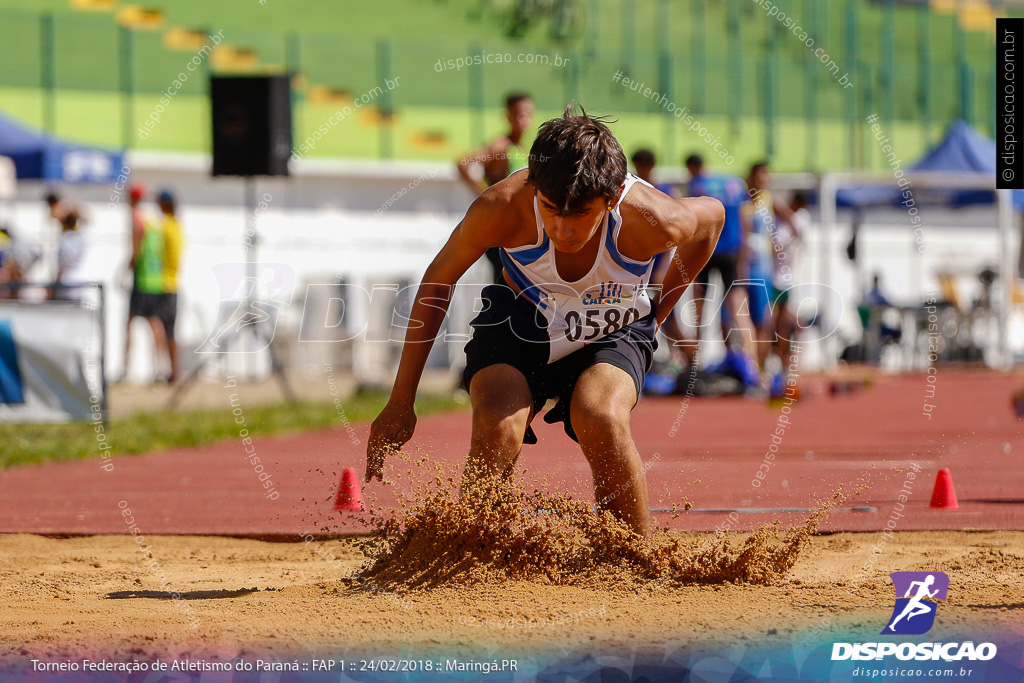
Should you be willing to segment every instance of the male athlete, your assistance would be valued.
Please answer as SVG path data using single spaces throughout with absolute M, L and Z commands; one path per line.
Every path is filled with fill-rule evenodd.
M 474 490 L 490 477 L 509 476 L 523 444 L 537 442 L 529 423 L 551 397 L 560 401 L 544 418 L 549 422 L 563 421 L 566 434 L 578 441 L 592 470 L 597 502 L 646 538 L 651 529 L 643 465 L 630 434 L 630 413 L 637 401 L 656 345 L 655 332 L 692 279 L 710 258 L 725 220 L 722 204 L 713 198 L 672 199 L 626 172 L 626 159 L 616 139 L 601 120 L 574 113 L 571 105 L 562 116 L 544 123 L 531 149 L 528 168 L 513 174 L 479 196 L 426 271 L 413 307 L 397 376 L 388 404 L 372 424 L 367 451 L 366 480 L 382 479 L 384 457 L 409 441 L 415 428 L 414 397 L 433 340 L 438 334 L 456 281 L 489 247 L 499 247 L 505 284 L 489 285 L 482 294 L 487 306 L 472 322 L 473 336 L 466 347 L 467 365 L 464 376 L 473 409 L 470 451 L 461 491 Z M 647 291 L 656 254 L 677 248 L 656 308 Z M 617 496 L 614 491 L 627 481 L 626 492 Z
M 529 94 L 524 92 L 515 92 L 506 97 L 506 116 L 509 126 L 509 132 L 493 140 L 487 145 L 464 156 L 457 164 L 457 170 L 466 184 L 474 193 L 479 194 L 507 177 L 512 172 L 527 167 L 527 153 L 523 146 L 524 138 L 532 122 L 535 110 L 533 102 Z M 502 282 L 502 267 L 498 248 L 487 249 L 485 256 L 493 269 L 496 282 Z M 471 170 L 478 165 L 482 168 L 482 177 L 475 177 Z
M 698 275 L 695 290 L 695 308 L 698 325 L 705 325 L 704 312 L 706 291 L 710 284 L 710 271 L 717 271 L 722 278 L 724 291 L 721 320 L 722 338 L 728 347 L 730 331 L 739 328 L 740 344 L 746 346 L 750 357 L 754 357 L 755 348 L 747 342 L 739 324 L 739 312 L 742 306 L 742 293 L 733 287 L 735 280 L 745 277 L 744 248 L 746 223 L 741 220 L 741 211 L 748 198 L 743 180 L 734 175 L 710 172 L 699 154 L 690 154 L 684 162 L 691 175 L 688 192 L 691 197 L 710 196 L 722 202 L 725 208 L 725 225 L 719 242 L 705 269 Z
M 779 228 L 775 218 L 790 222 L 794 215 L 787 204 L 775 200 L 768 189 L 770 181 L 770 173 L 766 160 L 752 165 L 746 182 L 750 201 L 744 205 L 742 213 L 744 228 L 747 271 L 740 274 L 748 279 L 747 288 L 750 314 L 757 338 L 757 361 L 762 368 L 775 336 L 773 301 L 778 293 L 773 288 L 776 257 L 772 242 L 781 238 L 773 235 Z

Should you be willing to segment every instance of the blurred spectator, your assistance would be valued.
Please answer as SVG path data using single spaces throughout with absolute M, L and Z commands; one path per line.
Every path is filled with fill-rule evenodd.
M 506 115 L 509 125 L 509 132 L 493 140 L 489 144 L 466 155 L 458 163 L 458 170 L 465 183 L 478 195 L 494 184 L 504 179 L 512 172 L 528 166 L 528 151 L 522 145 L 524 135 L 531 125 L 535 109 L 530 95 L 526 93 L 512 93 L 506 97 Z M 470 170 L 477 166 L 481 166 L 483 171 L 482 177 L 475 177 Z
M 506 97 L 506 115 L 509 125 L 509 132 L 493 140 L 489 144 L 466 155 L 458 163 L 457 168 L 460 175 L 470 189 L 476 194 L 482 193 L 489 187 L 506 178 L 512 173 L 528 166 L 528 151 L 522 144 L 525 133 L 530 128 L 535 110 L 533 102 L 529 94 L 524 92 L 515 92 Z M 489 248 L 485 255 L 493 269 L 495 282 L 503 282 L 499 248 Z M 477 169 L 482 169 L 481 175 Z
M 41 258 L 41 252 L 38 246 L 26 244 L 24 240 L 17 238 L 14 232 L 6 226 L 0 226 L 0 282 L 19 284 L 23 283 L 27 272 Z M 0 288 L 0 298 L 16 299 L 20 297 L 19 289 L 14 287 Z
M 638 149 L 631 157 L 636 176 L 671 197 L 678 198 L 679 194 L 671 183 L 656 183 L 653 177 L 653 173 L 656 162 L 654 153 L 647 149 Z M 676 312 L 671 312 L 660 329 L 663 333 L 672 343 L 670 351 L 673 360 L 687 365 L 691 360 L 687 354 L 688 346 L 684 332 L 679 323 Z M 671 264 L 675 252 L 674 248 L 666 252 L 656 255 L 651 281 L 657 283 L 663 282 L 666 273 Z
M 0 299 L 6 299 L 17 298 L 17 293 L 15 289 L 1 286 L 7 283 L 16 283 L 20 281 L 20 274 L 14 252 L 14 243 L 9 231 L 6 227 L 0 225 Z
M 699 154 L 691 154 L 684 162 L 691 176 L 689 187 L 689 197 L 710 196 L 722 202 L 725 210 L 725 223 L 712 257 L 694 281 L 694 294 L 698 324 L 702 324 L 706 292 L 712 271 L 717 272 L 723 281 L 724 300 L 721 312 L 722 340 L 729 344 L 729 332 L 739 324 L 738 312 L 741 306 L 744 292 L 732 286 L 739 276 L 743 252 L 741 248 L 745 241 L 744 223 L 741 219 L 741 209 L 747 201 L 746 187 L 743 180 L 731 174 L 712 174 Z M 741 334 L 741 343 L 748 346 L 747 353 L 753 356 L 752 342 L 746 335 Z
M 131 322 L 138 316 L 148 320 L 157 352 L 156 357 L 168 353 L 163 325 L 157 315 L 157 298 L 163 289 L 162 274 L 163 249 L 160 228 L 149 214 L 140 206 L 147 193 L 147 189 L 142 183 L 135 183 L 129 189 L 130 221 L 130 257 L 127 269 L 131 279 L 124 357 L 121 376 L 122 380 L 127 376 L 131 345 Z M 146 257 L 142 253 L 144 243 L 147 247 Z M 149 282 L 149 286 L 140 285 L 140 280 Z
M 658 183 L 653 178 L 653 171 L 656 164 L 656 159 L 654 153 L 647 149 L 640 149 L 635 152 L 631 158 L 637 176 L 646 182 L 650 184 L 667 195 L 674 198 L 678 198 L 679 194 L 672 183 Z
M 45 200 L 49 208 L 51 217 L 59 222 L 61 222 L 67 211 L 66 207 L 59 195 L 51 191 L 45 196 Z
M 767 162 L 762 161 L 752 165 L 747 181 L 750 200 L 743 213 L 743 220 L 748 224 L 744 227 L 746 255 L 746 274 L 740 273 L 752 281 L 748 286 L 749 308 L 752 321 L 756 329 L 759 343 L 757 349 L 759 363 L 763 366 L 774 336 L 773 302 L 776 294 L 775 290 L 777 261 L 772 243 L 781 239 L 777 219 L 791 223 L 793 213 L 787 204 L 776 201 L 769 191 L 770 173 Z
M 62 231 L 58 242 L 57 255 L 57 270 L 55 282 L 61 285 L 77 284 L 83 282 L 81 271 L 85 256 L 86 246 L 84 233 L 80 230 L 80 214 L 74 210 L 66 210 L 60 220 Z M 61 287 L 53 289 L 51 298 L 59 300 L 78 301 L 82 300 L 82 291 L 78 288 L 66 288 Z
M 863 304 L 859 312 L 866 332 L 877 326 L 878 342 L 883 346 L 890 343 L 898 343 L 902 337 L 902 331 L 899 326 L 899 318 L 893 313 L 888 310 L 896 307 L 882 291 L 880 284 L 880 274 L 874 273 L 872 280 L 872 286 L 865 296 Z
M 865 303 L 871 306 L 886 307 L 894 306 L 888 299 L 882 291 L 880 285 L 880 274 L 874 273 L 872 281 L 872 286 L 865 297 Z
M 162 324 L 166 339 L 166 345 L 170 367 L 170 374 L 167 378 L 168 383 L 174 383 L 179 377 L 178 351 L 174 331 L 177 313 L 177 289 L 179 268 L 183 243 L 182 231 L 176 217 L 176 200 L 171 192 L 164 190 L 158 195 L 158 203 L 163 215 L 163 219 L 160 231 L 162 239 L 162 281 L 161 292 L 157 295 L 155 315 Z
M 797 330 L 795 312 L 788 307 L 789 291 L 795 284 L 796 262 L 800 244 L 811 227 L 811 215 L 807 207 L 809 202 L 806 194 L 799 190 L 793 196 L 789 206 L 791 213 L 790 219 L 779 223 L 777 227 L 777 238 L 772 248 L 775 252 L 774 287 L 777 293 L 773 310 L 774 326 L 776 333 L 776 344 L 783 359 L 789 357 L 791 342 Z

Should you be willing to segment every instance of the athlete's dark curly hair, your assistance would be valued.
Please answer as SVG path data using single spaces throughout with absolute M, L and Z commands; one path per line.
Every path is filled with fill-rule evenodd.
M 575 103 L 565 106 L 562 117 L 549 120 L 541 126 L 530 151 L 528 179 L 545 197 L 561 209 L 560 214 L 565 215 L 578 211 L 586 204 L 596 198 L 613 201 L 625 179 L 627 168 L 626 158 L 618 142 L 606 124 L 612 122 L 603 117 L 590 117 L 581 106 L 577 115 Z

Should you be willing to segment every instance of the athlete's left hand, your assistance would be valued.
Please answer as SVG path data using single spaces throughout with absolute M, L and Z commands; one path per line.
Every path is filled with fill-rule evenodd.
M 412 406 L 407 407 L 389 402 L 373 422 L 368 442 L 365 481 L 370 482 L 374 477 L 379 481 L 383 481 L 383 466 L 386 456 L 397 452 L 412 438 L 417 420 Z

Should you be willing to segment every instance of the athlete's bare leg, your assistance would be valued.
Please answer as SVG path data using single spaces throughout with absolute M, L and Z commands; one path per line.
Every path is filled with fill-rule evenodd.
M 704 324 L 703 313 L 705 300 L 704 299 L 706 288 L 698 282 L 694 282 L 692 286 L 694 301 L 696 336 L 697 341 L 700 341 Z
M 462 477 L 461 494 L 472 492 L 477 484 L 488 481 L 495 477 L 510 475 L 522 446 L 524 434 L 532 416 L 533 400 L 526 378 L 520 371 L 509 365 L 499 364 L 486 367 L 474 374 L 470 384 L 470 395 L 473 413 L 471 444 L 468 461 Z
M 757 336 L 756 351 L 756 358 L 759 368 L 763 368 L 769 352 L 771 351 L 772 345 L 773 328 L 770 319 L 768 321 L 759 326 L 755 324 L 754 329 Z
M 154 363 L 154 373 L 159 376 L 164 357 L 169 357 L 168 341 L 163 324 L 159 317 L 148 317 L 148 319 L 154 339 L 155 350 Z
M 694 342 L 686 338 L 686 335 L 679 322 L 675 310 L 668 315 L 660 329 L 671 345 L 670 350 L 673 360 L 684 356 L 688 363 L 692 361 L 688 351 Z
M 577 382 L 570 406 L 572 424 L 593 474 L 596 499 L 600 508 L 606 509 L 625 522 L 638 534 L 649 538 L 651 526 L 646 482 L 642 461 L 630 434 L 630 413 L 637 400 L 635 385 L 631 377 L 621 369 L 606 363 L 599 363 L 584 371 Z
M 131 346 L 131 323 L 138 316 L 134 315 L 129 315 L 126 330 L 125 346 L 121 377 L 123 379 L 127 378 Z
M 167 341 L 169 361 L 170 361 L 170 374 L 168 377 L 168 383 L 172 384 L 176 382 L 179 376 L 178 348 L 176 342 L 173 338 L 168 338 Z
M 727 294 L 722 307 L 729 312 L 731 323 L 722 315 L 723 339 L 728 347 L 728 334 L 734 332 L 738 335 L 740 346 L 750 359 L 758 360 L 757 341 L 759 337 L 759 333 L 749 312 L 750 300 L 743 288 L 733 287 Z

